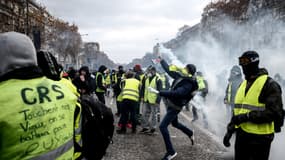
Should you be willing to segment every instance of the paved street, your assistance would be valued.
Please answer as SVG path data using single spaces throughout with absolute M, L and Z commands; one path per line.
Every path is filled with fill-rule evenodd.
M 221 139 L 218 138 L 199 125 L 199 123 L 191 124 L 189 120 L 191 120 L 191 112 L 184 112 L 179 116 L 180 121 L 195 131 L 195 144 L 193 147 L 189 138 L 181 132 L 171 126 L 169 128 L 173 144 L 178 154 L 175 159 L 180 160 L 216 160 L 221 159 L 220 156 L 225 150 L 221 143 Z M 127 134 L 123 135 L 114 134 L 114 144 L 109 147 L 106 155 L 104 160 L 157 160 L 162 158 L 165 153 L 165 148 L 163 140 L 161 135 L 158 130 L 155 135 L 136 134 L 132 134 L 130 129 Z M 107 100 L 107 104 L 112 107 L 112 108 L 115 113 L 115 106 L 108 104 L 109 101 Z M 165 110 L 163 105 L 161 105 L 163 117 Z M 142 128 L 138 127 L 138 131 Z M 116 121 L 119 119 L 116 117 Z

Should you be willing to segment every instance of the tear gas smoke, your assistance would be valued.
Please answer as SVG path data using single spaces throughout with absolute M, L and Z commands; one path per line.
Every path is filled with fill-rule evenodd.
M 229 121 L 229 117 L 227 117 L 225 105 L 223 101 L 227 84 L 227 80 L 229 76 L 229 72 L 233 65 L 238 65 L 238 57 L 244 52 L 250 50 L 254 50 L 258 52 L 260 57 L 260 68 L 265 67 L 268 71 L 270 76 L 273 78 L 276 73 L 285 76 L 284 66 L 285 67 L 284 61 L 285 57 L 284 53 L 285 47 L 284 43 L 285 39 L 285 25 L 270 14 L 260 14 L 263 16 L 257 16 L 253 17 L 246 23 L 242 24 L 238 24 L 225 17 L 211 25 L 211 32 L 201 25 L 200 26 L 200 34 L 189 39 L 187 43 L 178 48 L 173 49 L 174 54 L 170 51 L 161 47 L 161 52 L 170 58 L 172 62 L 177 65 L 182 65 L 188 63 L 192 63 L 196 65 L 198 71 L 202 71 L 205 78 L 208 82 L 209 87 L 209 91 L 204 108 L 209 124 L 209 130 L 213 132 L 221 138 L 221 144 L 222 142 L 222 137 L 226 131 L 225 127 Z M 285 152 L 283 150 L 285 136 L 284 127 L 282 132 L 277 134 L 272 144 L 271 150 L 270 159 L 275 160 L 281 159 L 285 156 Z

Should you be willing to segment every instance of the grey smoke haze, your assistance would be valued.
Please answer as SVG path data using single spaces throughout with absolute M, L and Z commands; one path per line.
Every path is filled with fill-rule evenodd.
M 228 122 L 226 115 L 225 105 L 223 103 L 223 99 L 225 95 L 225 91 L 230 69 L 234 65 L 238 65 L 238 57 L 244 52 L 248 50 L 254 50 L 258 52 L 260 56 L 260 68 L 264 67 L 269 71 L 269 76 L 274 77 L 275 73 L 280 73 L 284 79 L 285 73 L 285 53 L 284 55 L 285 47 L 284 43 L 285 39 L 285 26 L 283 22 L 277 21 L 267 12 L 252 18 L 249 22 L 242 25 L 238 25 L 234 23 L 228 18 L 224 17 L 213 26 L 213 31 L 218 33 L 223 38 L 218 38 L 214 36 L 213 32 L 208 32 L 202 29 L 200 36 L 192 37 L 185 46 L 175 50 L 175 54 L 182 63 L 194 63 L 197 67 L 197 69 L 203 72 L 209 84 L 209 93 L 206 104 L 206 113 L 210 122 L 210 129 L 220 136 L 222 144 L 222 137 L 225 132 L 225 126 Z M 270 159 L 273 160 L 277 160 L 284 159 L 285 153 L 283 148 L 285 145 L 285 133 L 283 127 L 283 132 L 277 134 L 272 144 Z
M 87 41 L 99 41 L 103 46 L 103 50 L 107 52 L 110 57 L 117 62 L 126 62 L 135 57 L 136 58 L 140 57 L 156 43 L 154 39 L 159 38 L 159 41 L 168 41 L 170 37 L 174 36 L 177 29 L 185 24 L 191 25 L 198 21 L 202 8 L 211 0 L 185 0 L 181 1 L 169 0 L 151 0 L 147 1 L 137 0 L 124 0 L 120 1 L 112 0 L 105 1 L 93 0 L 75 0 L 63 1 L 39 0 L 46 5 L 53 15 L 78 24 L 82 34 L 88 33 L 90 35 L 82 37 Z M 279 73 L 285 77 L 285 63 L 284 56 L 285 47 L 284 43 L 285 39 L 285 28 L 283 23 L 274 20 L 271 15 L 265 13 L 260 17 L 253 17 L 249 23 L 242 25 L 237 25 L 226 17 L 212 26 L 224 39 L 218 39 L 206 31 L 202 31 L 199 37 L 194 37 L 188 42 L 186 46 L 176 51 L 177 61 L 169 52 L 174 64 L 179 63 L 177 60 L 181 61 L 180 65 L 188 63 L 193 63 L 197 65 L 198 70 L 202 71 L 209 84 L 209 93 L 206 104 L 206 109 L 211 129 L 215 131 L 221 138 L 222 144 L 222 137 L 225 132 L 226 119 L 225 108 L 223 100 L 230 68 L 234 65 L 238 64 L 238 57 L 245 51 L 250 50 L 254 50 L 258 52 L 260 56 L 260 66 L 268 69 L 270 77 L 273 77 L 275 73 Z M 277 134 L 272 145 L 270 160 L 277 160 L 284 159 L 285 155 L 283 148 L 285 145 L 285 132 Z M 248 11 L 248 15 L 253 14 L 253 9 Z M 191 14 L 193 10 L 196 14 Z

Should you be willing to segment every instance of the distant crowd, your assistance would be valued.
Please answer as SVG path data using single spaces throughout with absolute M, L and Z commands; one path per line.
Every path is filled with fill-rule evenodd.
M 115 69 L 108 69 L 105 65 L 101 65 L 96 72 L 91 72 L 87 66 L 83 66 L 77 71 L 71 67 L 65 71 L 50 52 L 44 51 L 36 51 L 31 39 L 23 34 L 14 32 L 0 33 L 0 90 L 1 94 L 0 101 L 1 106 L 0 121 L 0 159 L 63 159 L 67 160 L 78 159 L 102 159 L 109 144 L 113 142 L 113 134 L 116 127 L 116 134 L 126 134 L 129 127 L 132 134 L 154 134 L 159 130 L 163 138 L 166 151 L 162 160 L 170 160 L 178 155 L 171 141 L 171 137 L 168 128 L 170 124 L 184 133 L 189 139 L 190 144 L 195 145 L 194 131 L 187 126 L 179 122 L 178 115 L 184 109 L 188 111 L 192 109 L 192 122 L 196 122 L 201 114 L 204 127 L 208 128 L 209 120 L 203 109 L 209 91 L 208 84 L 201 71 L 197 71 L 195 64 L 190 63 L 182 67 L 169 63 L 159 55 L 155 61 L 163 68 L 159 71 L 157 65 L 149 65 L 144 71 L 139 63 L 132 68 L 125 71 L 123 65 Z M 274 134 L 280 132 L 284 122 L 284 112 L 282 100 L 282 87 L 284 87 L 284 80 L 279 73 L 271 79 L 266 68 L 259 68 L 259 54 L 254 51 L 245 51 L 238 59 L 239 65 L 235 65 L 231 68 L 225 93 L 224 102 L 227 109 L 227 116 L 229 121 L 223 141 L 224 146 L 229 147 L 231 137 L 235 133 L 235 160 L 268 160 L 271 144 L 274 138 Z M 115 128 L 114 115 L 108 105 L 112 103 L 116 101 L 115 115 L 119 118 Z M 106 104 L 105 97 L 110 97 L 110 103 Z M 165 115 L 161 115 L 161 108 L 166 110 Z M 163 101 L 165 108 L 159 106 Z

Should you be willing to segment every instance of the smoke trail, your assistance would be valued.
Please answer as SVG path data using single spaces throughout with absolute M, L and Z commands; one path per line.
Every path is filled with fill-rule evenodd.
M 238 57 L 244 52 L 248 50 L 254 50 L 258 52 L 260 56 L 260 67 L 265 67 L 269 72 L 269 76 L 274 77 L 275 72 L 285 76 L 284 53 L 285 47 L 284 43 L 285 39 L 285 27 L 284 23 L 276 19 L 271 13 L 267 11 L 259 14 L 260 16 L 254 16 L 245 23 L 243 24 L 238 24 L 229 18 L 223 17 L 210 26 L 211 32 L 201 25 L 198 30 L 201 34 L 190 36 L 191 38 L 184 44 L 177 48 L 173 49 L 174 54 L 181 63 L 192 63 L 196 65 L 198 70 L 203 72 L 209 85 L 209 94 L 206 103 L 206 113 L 208 117 L 210 126 L 218 136 L 222 137 L 225 132 L 225 126 L 228 122 L 225 111 L 225 106 L 223 103 L 227 81 L 231 67 L 238 64 Z M 277 135 L 272 145 L 271 154 L 271 159 L 275 160 L 282 159 L 285 155 L 281 146 L 284 146 L 285 142 L 281 139 L 285 138 L 285 131 Z

